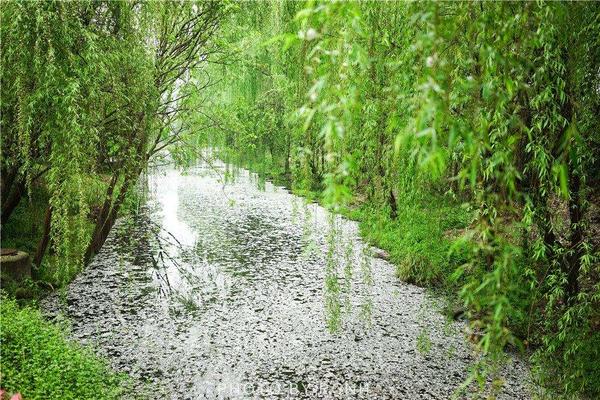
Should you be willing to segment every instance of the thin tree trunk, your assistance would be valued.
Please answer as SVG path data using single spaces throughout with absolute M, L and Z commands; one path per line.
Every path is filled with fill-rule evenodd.
M 563 270 L 567 275 L 566 299 L 568 303 L 573 304 L 579 291 L 579 277 L 581 264 L 580 261 L 582 253 L 582 244 L 584 235 L 582 223 L 583 212 L 581 198 L 581 177 L 578 170 L 577 150 L 574 155 L 567 153 L 569 158 L 568 167 L 568 189 L 569 199 L 568 204 L 570 220 L 570 250 L 563 265 Z M 575 124 L 573 116 L 574 114 L 571 92 L 567 90 L 567 98 L 562 108 L 562 114 L 569 123 L 562 134 L 563 138 L 567 138 L 567 132 L 571 124 Z M 568 65 L 568 53 L 566 52 L 564 56 L 566 65 Z M 576 146 L 573 140 L 572 146 Z
M 100 249 L 106 240 L 113 226 L 116 221 L 120 208 L 124 201 L 131 184 L 135 179 L 133 176 L 137 177 L 140 174 L 134 174 L 129 177 L 120 188 L 119 194 L 115 200 L 110 210 L 110 212 L 106 218 L 105 222 L 102 226 L 95 249 L 93 249 L 95 253 Z
M 41 265 L 44 256 L 48 246 L 50 238 L 51 223 L 52 215 L 52 207 L 48 205 L 45 215 L 44 225 L 44 229 L 35 254 L 33 262 L 35 266 L 35 271 L 38 271 Z
M 115 186 L 109 187 L 110 196 L 107 192 L 107 197 L 100 216 L 96 224 L 95 230 L 92 239 L 84 257 L 84 263 L 86 264 L 91 260 L 92 256 L 98 252 L 105 242 L 117 218 L 120 207 L 124 201 L 127 193 L 131 185 L 139 176 L 142 171 L 140 168 L 136 168 L 136 170 L 126 177 L 122 185 L 114 202 L 112 200 L 112 194 Z
M 291 140 L 289 131 L 286 137 L 286 155 L 284 169 L 284 174 L 286 175 L 286 179 L 290 174 L 290 162 L 291 144 Z
M 98 215 L 90 243 L 84 256 L 84 264 L 87 264 L 93 255 L 102 245 L 98 245 L 103 227 L 106 222 L 112 205 L 114 190 L 120 173 L 115 172 L 112 177 L 108 187 L 103 205 Z
M 18 169 L 16 166 L 7 171 L 2 171 L 2 175 L 1 177 L 2 181 L 1 186 L 1 197 L 3 200 L 7 198 L 13 186 L 15 179 L 17 175 Z
M 390 188 L 389 191 L 389 196 L 388 201 L 391 209 L 390 216 L 393 221 L 397 218 L 397 202 L 392 188 Z

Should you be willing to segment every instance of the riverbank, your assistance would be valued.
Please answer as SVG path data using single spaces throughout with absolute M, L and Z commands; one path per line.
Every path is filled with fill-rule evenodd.
M 390 207 L 365 200 L 365 196 L 358 194 L 351 204 L 336 208 L 337 212 L 349 219 L 358 222 L 362 239 L 373 246 L 383 250 L 389 255 L 388 260 L 395 265 L 398 278 L 403 281 L 429 289 L 443 296 L 446 306 L 445 310 L 449 316 L 454 315 L 457 309 L 463 309 L 458 293 L 466 281 L 454 275 L 456 269 L 468 261 L 467 247 L 458 241 L 473 219 L 473 210 L 450 194 L 428 192 L 397 199 L 398 206 L 395 217 L 390 217 Z M 238 158 L 238 164 L 258 174 L 260 180 L 266 180 L 285 187 L 294 194 L 312 202 L 323 204 L 321 192 L 299 188 L 290 175 L 284 174 L 280 168 L 258 164 L 241 162 Z M 231 158 L 231 153 L 225 151 L 222 155 L 227 158 Z
M 31 277 L 17 280 L 2 273 L 2 288 L 9 297 L 14 297 L 23 305 L 27 305 L 37 302 L 51 292 L 62 289 L 72 281 L 81 270 L 82 264 L 70 259 L 71 266 L 66 269 L 56 253 L 55 243 L 51 240 L 49 232 L 45 230 L 47 208 L 50 201 L 50 196 L 46 181 L 42 180 L 32 187 L 26 199 L 20 202 L 9 219 L 2 227 L 2 248 L 13 248 L 28 253 L 32 262 L 45 239 L 46 245 L 41 253 L 39 265 L 33 263 Z M 86 211 L 86 218 L 83 224 L 83 234 L 84 240 L 91 237 L 103 197 L 103 193 L 107 190 L 109 177 L 105 175 L 88 175 L 81 178 L 85 184 L 82 188 L 85 202 L 90 207 Z M 120 215 L 128 215 L 136 211 L 143 200 L 136 187 L 127 193 L 123 204 Z
M 344 216 L 360 222 L 361 234 L 370 244 L 387 250 L 397 269 L 397 275 L 407 281 L 419 284 L 442 287 L 444 275 L 444 268 L 448 268 L 447 257 L 451 241 L 443 237 L 445 231 L 453 228 L 458 229 L 462 221 L 456 219 L 451 211 L 456 206 L 438 197 L 435 209 L 431 210 L 426 207 L 432 204 L 432 199 L 421 208 L 407 207 L 400 209 L 398 218 L 393 222 L 379 210 L 365 207 L 341 210 Z M 26 306 L 20 310 L 11 299 L 10 307 L 3 309 L 3 319 L 19 321 L 20 325 L 27 333 L 24 341 L 15 341 L 10 332 L 15 323 L 5 330 L 9 335 L 2 339 L 2 348 L 8 362 L 12 361 L 11 350 L 21 354 L 21 350 L 29 345 L 27 338 L 36 338 L 38 353 L 26 353 L 27 360 L 23 360 L 10 370 L 11 378 L 5 381 L 8 391 L 19 391 L 33 399 L 45 390 L 38 382 L 55 382 L 54 369 L 33 368 L 22 371 L 18 366 L 37 365 L 42 357 L 52 357 L 56 348 L 60 348 L 62 355 L 59 361 L 66 363 L 83 363 L 93 370 L 84 374 L 87 378 L 74 387 L 57 385 L 53 390 L 68 398 L 84 398 L 90 390 L 96 398 L 114 398 L 123 380 L 113 379 L 103 390 L 94 390 L 99 373 L 116 376 L 107 365 L 106 361 L 67 338 L 69 330 L 64 324 L 55 324 L 44 321 L 35 307 L 36 300 L 47 294 L 51 285 L 42 280 L 37 283 L 32 281 L 26 284 L 33 285 L 34 290 L 28 294 L 29 298 L 20 300 Z M 14 222 L 19 228 L 20 240 L 25 239 L 24 232 L 34 232 L 36 213 L 36 201 L 22 205 L 14 217 Z M 435 342 L 436 333 L 430 338 L 430 328 L 417 332 L 413 350 L 419 348 L 423 351 L 430 351 L 432 338 Z M 234 184 L 237 175 L 228 166 L 220 175 Z M 184 310 L 194 309 L 198 306 L 187 298 Z M 307 199 L 318 200 L 317 193 L 300 193 Z M 259 177 L 255 184 L 264 191 L 266 183 Z M 407 263 L 407 254 L 411 254 L 419 263 Z M 141 231 L 133 233 L 132 237 L 144 237 L 145 233 Z M 62 281 L 65 286 L 78 275 L 74 274 L 66 281 Z M 23 293 L 23 283 L 15 293 Z M 324 281 L 318 280 L 316 284 L 322 287 Z M 145 253 L 152 254 L 152 248 L 148 248 Z M 133 340 L 126 346 L 135 347 Z M 74 375 L 73 380 L 84 379 Z M 131 271 L 137 271 L 134 266 Z M 55 294 L 58 299 L 62 296 Z

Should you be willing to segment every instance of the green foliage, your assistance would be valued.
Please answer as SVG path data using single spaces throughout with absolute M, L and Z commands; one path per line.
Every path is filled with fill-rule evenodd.
M 560 383 L 544 378 L 541 383 L 552 388 L 553 393 L 568 396 L 587 392 L 598 394 L 597 380 L 587 374 L 591 365 L 598 364 L 597 352 L 588 352 L 600 333 L 591 327 L 597 316 L 591 309 L 597 308 L 598 255 L 589 244 L 592 233 L 587 227 L 586 209 L 591 187 L 586 187 L 587 180 L 595 171 L 589 149 L 598 133 L 595 129 L 579 130 L 580 126 L 597 126 L 599 118 L 588 111 L 600 100 L 597 89 L 599 57 L 598 6 L 570 5 L 563 3 L 514 4 L 498 3 L 477 7 L 466 3 L 434 4 L 415 11 L 419 18 L 418 29 L 426 28 L 416 42 L 422 56 L 416 58 L 416 65 L 423 65 L 415 132 L 406 133 L 415 138 L 419 164 L 434 172 L 445 171 L 449 151 L 461 162 L 452 171 L 470 195 L 470 201 L 477 209 L 475 223 L 464 241 L 470 246 L 471 258 L 455 275 L 469 278 L 460 294 L 471 311 L 472 325 L 483 332 L 479 347 L 493 361 L 507 344 L 519 344 L 522 337 L 539 345 L 533 359 L 551 370 Z M 553 361 L 560 357 L 566 362 L 560 365 Z M 583 362 L 583 352 L 592 357 Z
M 409 207 L 400 207 L 397 218 L 391 219 L 388 213 L 378 208 L 364 208 L 353 212 L 349 215 L 360 222 L 361 234 L 371 243 L 389 252 L 391 260 L 397 267 L 398 276 L 405 281 L 418 284 L 456 290 L 455 283 L 451 280 L 451 276 L 455 269 L 466 261 L 467 255 L 458 250 L 451 251 L 454 239 L 469 222 L 469 212 L 447 199 L 431 196 L 419 202 L 411 203 Z
M 45 208 L 49 197 L 45 190 L 36 190 L 34 189 L 29 201 L 23 202 L 17 207 L 9 221 L 2 228 L 2 248 L 17 248 L 32 254 L 35 252 L 36 240 L 40 237 L 43 226 Z
M 58 281 L 66 281 L 100 248 L 119 212 L 137 208 L 131 188 L 151 160 L 174 160 L 184 165 L 194 162 L 205 146 L 225 161 L 257 171 L 260 186 L 266 177 L 285 182 L 293 190 L 334 210 L 355 214 L 367 239 L 390 252 L 401 279 L 444 289 L 462 300 L 483 357 L 469 379 L 485 386 L 491 374 L 494 387 L 505 347 L 533 346 L 534 372 L 551 396 L 599 395 L 600 277 L 597 224 L 600 129 L 600 5 L 592 2 L 459 2 L 297 1 L 283 0 L 243 5 L 232 2 L 6 2 L 2 4 L 2 161 L 2 210 L 3 242 L 34 248 L 15 237 L 40 236 L 40 225 L 31 224 L 31 236 L 15 224 L 17 220 L 38 219 L 44 208 L 51 212 L 50 244 Z M 326 283 L 332 327 L 340 321 L 345 287 L 339 278 L 351 276 L 352 270 L 337 268 L 332 252 L 327 259 Z M 18 205 L 21 196 L 42 204 L 27 218 Z M 329 251 L 334 252 L 337 239 L 332 225 Z M 100 212 L 90 230 L 89 213 L 96 208 Z M 369 265 L 365 260 L 360 271 L 369 282 Z M 225 180 L 236 176 L 227 170 Z
M 141 173 L 151 161 L 163 159 L 167 146 L 184 140 L 180 113 L 191 90 L 202 91 L 190 77 L 193 70 L 200 69 L 217 49 L 211 40 L 226 9 L 225 3 L 208 1 L 162 3 L 100 2 L 89 1 L 71 2 L 50 1 L 42 3 L 10 1 L 2 4 L 2 67 L 1 71 L 2 111 L 2 226 L 6 225 L 22 198 L 32 197 L 37 187 L 47 193 L 48 222 L 39 241 L 42 256 L 48 249 L 56 258 L 56 280 L 64 284 L 100 249 L 120 211 L 132 209 L 131 193 Z M 96 214 L 90 230 L 89 212 Z
M 4 295 L 0 304 L 1 325 L 0 334 L 1 369 L 2 387 L 10 392 L 20 392 L 25 399 L 71 399 L 75 400 L 92 399 L 118 399 L 122 394 L 122 378 L 112 373 L 105 363 L 94 356 L 91 352 L 68 341 L 65 337 L 65 327 L 54 325 L 44 321 L 39 312 L 29 307 L 20 309 L 14 301 L 7 299 Z
M 130 79 L 120 81 L 119 72 L 143 80 L 144 58 L 140 49 L 141 41 L 135 42 L 129 27 L 137 22 L 125 4 L 118 3 L 106 8 L 90 2 L 48 2 L 44 3 L 18 2 L 6 2 L 2 9 L 2 65 L 2 124 L 3 130 L 2 175 L 16 175 L 5 186 L 25 186 L 27 194 L 31 195 L 36 181 L 41 181 L 49 196 L 48 206 L 52 208 L 51 234 L 53 251 L 62 266 L 60 279 L 64 280 L 81 266 L 90 235 L 88 216 L 90 207 L 102 194 L 91 197 L 87 179 L 99 170 L 98 163 L 104 156 L 105 144 L 112 149 L 106 156 L 114 156 L 118 148 L 119 129 L 126 129 L 126 118 L 110 109 L 123 99 L 135 95 L 142 105 L 146 96 Z M 115 130 L 108 123 L 119 117 L 123 117 Z M 120 112 L 135 111 L 123 107 Z
M 190 103 L 196 112 L 186 116 L 196 144 L 216 149 L 219 156 L 226 161 L 252 167 L 253 171 L 284 183 L 288 183 L 297 166 L 291 164 L 295 140 L 301 134 L 296 131 L 297 119 L 292 114 L 299 103 L 301 94 L 297 89 L 297 78 L 301 76 L 302 61 L 297 51 L 288 46 L 282 50 L 281 41 L 291 39 L 282 34 L 297 29 L 293 17 L 300 3 L 286 1 L 279 3 L 257 2 L 251 7 L 240 7 L 232 14 L 223 27 L 221 40 L 228 56 L 223 62 L 227 64 L 226 69 L 220 64 L 212 65 L 205 71 L 199 71 L 198 79 L 205 79 L 205 74 L 221 76 L 221 80 L 208 88 L 210 95 L 191 94 Z
M 389 251 L 402 279 L 424 285 L 440 287 L 460 298 L 479 341 L 477 345 L 483 356 L 470 379 L 485 386 L 491 374 L 495 383 L 506 346 L 533 346 L 536 376 L 551 394 L 567 397 L 598 393 L 597 352 L 599 308 L 598 252 L 590 201 L 597 197 L 600 86 L 600 9 L 596 3 L 534 2 L 519 3 L 451 2 L 388 3 L 371 1 L 328 2 L 308 1 L 301 5 L 283 0 L 239 9 L 224 30 L 229 43 L 241 56 L 214 73 L 222 72 L 223 83 L 214 87 L 209 118 L 200 99 L 195 100 L 195 126 L 210 126 L 196 143 L 216 148 L 230 160 L 268 176 L 287 175 L 295 192 L 320 200 L 325 206 L 351 214 L 361 221 L 361 232 L 373 243 Z M 330 273 L 326 285 L 334 295 L 341 288 Z
M 427 355 L 431 350 L 432 345 L 431 340 L 429 337 L 429 333 L 427 329 L 423 329 L 420 333 L 417 338 L 417 348 L 419 352 L 423 355 Z
M 19 297 L 29 288 L 33 297 L 41 294 L 40 287 L 54 289 L 66 285 L 100 249 L 120 214 L 137 210 L 140 198 L 134 193 L 139 178 L 150 163 L 164 161 L 168 157 L 167 146 L 186 140 L 181 114 L 189 93 L 202 91 L 202 86 L 190 77 L 207 64 L 218 49 L 213 37 L 229 5 L 218 1 L 140 2 L 83 0 L 74 2 L 51 1 L 41 2 L 5 1 L 0 6 L 1 64 L 0 70 L 1 186 L 2 247 L 13 245 L 29 251 L 34 261 L 35 282 L 11 283 L 12 294 Z M 113 398 L 114 378 L 101 376 L 106 372 L 97 361 L 89 360 L 84 353 L 61 341 L 59 329 L 42 323 L 38 314 L 28 309 L 19 312 L 3 299 L 2 318 L 2 338 L 2 387 L 22 391 L 27 398 Z M 181 155 L 173 149 L 172 159 Z

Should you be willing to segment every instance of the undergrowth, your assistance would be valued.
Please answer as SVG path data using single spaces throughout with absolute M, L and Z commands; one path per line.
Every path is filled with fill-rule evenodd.
M 31 307 L 19 308 L 16 302 L 3 295 L 0 307 L 0 345 L 1 387 L 9 392 L 20 392 L 24 399 L 31 400 L 59 399 L 63 400 L 108 399 L 119 399 L 123 391 L 124 378 L 111 371 L 105 362 L 92 354 L 89 350 L 66 339 L 67 327 L 45 321 L 39 311 Z

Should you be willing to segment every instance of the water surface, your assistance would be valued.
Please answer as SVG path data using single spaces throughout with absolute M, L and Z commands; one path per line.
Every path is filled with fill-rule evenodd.
M 199 166 L 184 174 L 172 168 L 148 175 L 148 201 L 136 217 L 119 220 L 100 253 L 69 287 L 65 302 L 54 296 L 44 304 L 50 315 L 60 312 L 71 321 L 73 338 L 96 348 L 115 368 L 132 376 L 136 391 L 146 398 L 192 399 L 241 398 L 293 398 L 446 399 L 462 383 L 474 356 L 462 333 L 464 327 L 459 323 L 448 323 L 422 288 L 397 281 L 392 264 L 372 257 L 359 238 L 356 223 L 338 217 L 332 222 L 326 211 L 268 183 L 261 185 L 253 175 L 241 169 L 232 183 L 223 184 L 230 171 L 221 164 L 215 167 Z M 519 362 L 511 362 L 505 374 L 506 383 L 501 399 L 527 398 L 525 387 L 526 367 Z M 340 296 L 333 297 L 324 290 L 326 277 L 338 276 L 337 287 Z M 337 332 L 331 333 L 326 324 L 338 315 Z

